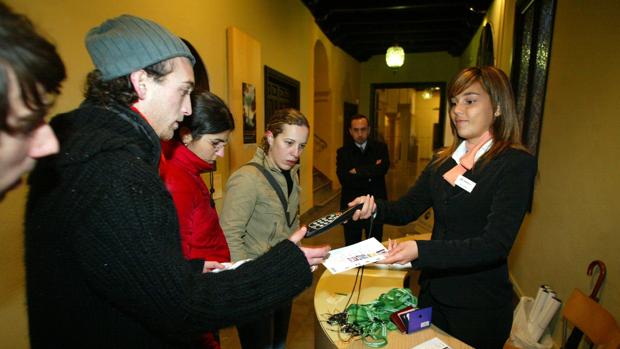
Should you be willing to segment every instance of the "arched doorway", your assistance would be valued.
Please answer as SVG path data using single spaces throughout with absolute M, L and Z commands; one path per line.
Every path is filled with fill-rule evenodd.
M 332 95 L 329 82 L 329 68 L 328 59 L 325 47 L 321 41 L 317 39 L 314 48 L 314 122 L 312 126 L 314 146 L 313 151 L 313 201 L 315 206 L 320 206 L 326 203 L 329 199 L 329 194 L 332 190 L 332 183 L 337 182 L 335 171 L 335 154 L 337 149 L 333 135 L 332 100 L 331 102 Z

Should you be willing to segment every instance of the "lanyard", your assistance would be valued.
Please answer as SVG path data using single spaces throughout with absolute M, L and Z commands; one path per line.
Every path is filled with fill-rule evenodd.
M 373 348 L 379 348 L 387 345 L 387 332 L 398 329 L 395 324 L 391 322 L 390 317 L 391 314 L 408 306 L 417 307 L 417 298 L 412 294 L 410 289 L 400 288 L 394 288 L 389 291 L 379 296 L 377 300 L 367 304 L 352 304 L 346 309 L 347 317 L 347 323 L 357 328 L 364 344 Z

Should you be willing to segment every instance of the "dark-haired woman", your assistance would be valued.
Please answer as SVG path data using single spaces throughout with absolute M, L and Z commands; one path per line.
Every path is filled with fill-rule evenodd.
M 384 263 L 403 263 L 411 261 L 414 267 L 421 270 L 419 303 L 421 307 L 433 306 L 433 324 L 478 349 L 502 347 L 509 334 L 512 321 L 512 288 L 509 280 L 507 259 L 529 204 L 537 166 L 535 158 L 521 146 L 519 126 L 512 90 L 508 78 L 504 72 L 494 67 L 470 67 L 458 73 L 448 87 L 451 127 L 454 138 L 453 144 L 438 153 L 426 168 L 412 188 L 397 201 L 389 202 L 378 200 L 375 205 L 373 197 L 359 197 L 350 204 L 365 203 L 357 217 L 367 218 L 374 213 L 386 224 L 403 225 L 415 220 L 431 206 L 434 213 L 433 235 L 431 241 L 408 241 L 390 245 L 390 254 Z
M 161 167 L 160 172 L 167 188 L 173 197 L 179 220 L 182 250 L 185 258 L 194 263 L 197 271 L 207 272 L 213 269 L 224 267 L 221 263 L 230 261 L 230 254 L 209 189 L 202 180 L 200 174 L 214 170 L 215 159 L 223 156 L 230 132 L 234 129 L 234 121 L 226 104 L 217 96 L 209 92 L 202 92 L 192 97 L 192 116 L 185 118 L 172 140 L 163 144 L 165 160 Z M 203 347 L 208 348 L 220 348 L 217 338 L 217 332 L 209 332 L 202 336 Z

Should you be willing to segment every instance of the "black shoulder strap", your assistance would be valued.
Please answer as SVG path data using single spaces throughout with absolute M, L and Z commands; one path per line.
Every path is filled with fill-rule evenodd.
M 293 226 L 294 218 L 292 223 L 287 209 L 288 205 L 283 192 L 281 188 L 274 177 L 269 173 L 269 171 L 259 164 L 254 162 L 249 162 L 244 165 L 252 166 L 258 169 L 264 176 L 268 181 L 275 191 L 279 198 L 281 202 L 287 222 L 289 228 Z

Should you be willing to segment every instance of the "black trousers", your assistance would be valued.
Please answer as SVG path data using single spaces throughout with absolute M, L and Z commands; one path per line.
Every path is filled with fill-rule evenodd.
M 344 223 L 345 242 L 346 246 L 351 245 L 361 241 L 362 239 L 362 231 L 365 231 L 365 240 L 371 237 L 375 237 L 380 243 L 382 241 L 383 231 L 383 224 L 378 223 L 375 221 L 372 227 L 372 232 L 370 232 L 370 237 L 369 234 L 370 220 L 361 220 L 359 221 L 350 221 L 345 224 Z
M 460 308 L 444 305 L 435 300 L 426 290 L 421 290 L 419 298 L 419 306 L 422 308 L 432 306 L 432 323 L 454 337 L 477 349 L 501 349 L 506 341 L 509 337 L 512 324 L 513 314 L 513 305 L 509 302 L 504 307 L 494 308 Z
M 288 302 L 265 315 L 254 319 L 253 321 L 237 326 L 242 349 L 285 349 L 292 303 Z

